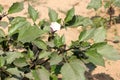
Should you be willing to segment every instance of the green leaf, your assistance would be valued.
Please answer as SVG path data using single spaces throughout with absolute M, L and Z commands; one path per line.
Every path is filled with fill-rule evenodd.
M 40 30 L 37 26 L 26 26 L 22 28 L 22 30 L 21 28 L 19 32 L 18 41 L 24 42 L 22 43 L 34 41 L 36 38 L 41 37 L 39 36 L 46 32 L 42 31 L 44 30 Z
M 78 26 L 82 25 L 82 21 L 84 20 L 84 17 L 80 16 L 76 16 L 73 18 L 74 22 L 72 21 L 70 22 L 74 24 L 71 26 Z M 75 18 L 75 19 L 74 20 L 74 18 Z
M 34 56 L 33 50 L 32 52 L 30 49 L 29 50 L 28 48 L 27 58 L 33 58 Z
M 14 34 L 15 32 L 16 34 L 16 30 L 17 31 L 23 27 L 30 26 L 30 23 L 26 21 L 27 20 L 23 17 L 16 17 L 10 22 L 11 26 L 10 26 L 8 31 L 8 35 L 10 35 L 10 36 Z
M 5 54 L 3 50 L 0 50 L 0 55 L 4 55 Z M 0 39 L 0 41 L 1 41 L 1 40 Z
M 52 22 L 56 22 L 58 19 L 58 13 L 57 15 L 56 11 L 52 10 L 54 9 L 49 8 L 49 13 L 48 14 L 51 21 Z
M 0 67 L 4 66 L 5 62 L 5 58 L 2 56 L 0 56 Z
M 10 23 L 12 25 L 14 25 L 22 21 L 23 21 L 23 22 L 27 20 L 25 19 L 27 18 L 18 16 L 14 18 Z
M 61 62 L 63 58 L 62 59 L 62 55 L 57 55 L 59 54 L 55 53 L 51 55 L 50 64 L 51 65 L 56 65 L 60 62 Z
M 120 0 L 114 0 L 113 4 L 117 7 L 119 7 L 120 9 Z
M 95 8 L 94 9 L 94 10 L 98 10 L 102 5 L 102 0 L 90 0 L 92 1 L 88 4 L 87 9 Z
M 93 28 L 89 30 L 85 30 L 81 32 L 79 36 L 79 40 L 82 41 L 87 40 L 93 37 L 94 36 L 95 28 Z
M 5 71 L 7 71 L 13 75 L 15 75 L 20 78 L 23 73 L 24 72 L 22 72 L 16 68 L 9 68 Z
M 42 49 L 46 50 L 47 48 L 47 47 L 46 43 L 42 40 L 39 40 L 37 39 L 33 41 L 34 44 L 41 49 Z
M 13 34 L 22 27 L 30 26 L 30 24 L 26 21 L 21 21 L 13 25 L 11 25 L 11 27 L 9 29 L 9 33 L 7 34 L 12 35 Z
M 18 67 L 22 67 L 21 68 L 28 65 L 26 62 L 26 59 L 24 58 L 19 58 L 17 59 L 12 63 Z
M 11 64 L 12 62 L 18 58 L 23 57 L 23 54 L 19 52 L 9 52 L 5 53 L 7 54 L 6 58 L 7 64 Z
M 24 9 L 23 4 L 23 2 L 15 2 L 17 3 L 13 3 L 13 5 L 9 8 L 8 13 L 9 14 L 10 14 L 22 11 Z
M 52 80 L 58 80 L 58 77 L 55 75 L 51 75 Z
M 50 32 L 51 28 L 50 30 L 50 26 L 49 22 L 43 19 L 43 20 L 40 21 L 38 25 L 39 25 L 41 29 L 46 31 Z
M 91 18 L 92 22 L 93 22 L 92 27 L 94 27 L 98 28 L 104 26 L 102 27 L 106 27 L 106 22 L 107 20 L 106 19 L 99 16 L 95 16 Z
M 111 4 L 111 1 L 106 1 L 108 2 L 103 2 L 105 3 L 104 7 L 107 8 L 109 8 Z
M 4 21 L 0 21 L 0 26 L 4 28 L 8 27 L 8 22 Z
M 85 68 L 82 66 L 80 61 L 76 60 L 69 63 L 66 63 L 62 66 L 61 71 L 63 78 L 63 80 L 86 80 L 85 75 L 84 77 Z
M 34 78 L 32 74 L 32 72 L 28 72 L 30 73 L 26 73 L 25 76 L 26 77 L 30 79 L 30 80 L 34 80 Z
M 40 69 L 32 70 L 32 74 L 34 78 L 34 80 L 51 80 L 49 79 L 50 75 L 49 72 L 44 68 L 43 67 Z
M 99 42 L 103 42 L 105 40 L 106 36 L 106 29 L 103 27 L 99 27 L 101 28 L 98 28 L 95 30 L 93 38 L 96 43 Z
M 5 33 L 1 28 L 0 31 L 0 37 L 5 37 Z
M 93 23 L 91 19 L 90 18 L 77 15 L 74 15 L 72 19 L 73 20 L 71 20 L 64 25 L 68 26 L 72 27 L 71 26 L 75 27 L 80 26 L 86 27 L 92 25 L 93 25 Z
M 105 63 L 103 58 L 99 53 L 98 54 L 96 50 L 89 50 L 85 53 L 86 55 L 87 57 L 88 55 L 88 59 L 87 60 L 95 64 L 96 65 L 105 66 Z
M 0 14 L 2 12 L 4 8 L 3 9 L 2 5 L 0 5 Z
M 95 44 L 91 45 L 91 48 L 95 48 L 96 49 L 104 46 L 107 45 L 107 42 L 101 42 L 97 43 L 93 43 Z
M 47 58 L 50 54 L 51 56 L 51 52 L 43 51 L 41 53 L 40 51 L 39 59 L 43 58 Z
M 85 17 L 82 22 L 81 21 L 82 26 L 86 27 L 92 25 L 94 23 L 89 19 L 91 18 Z
M 34 22 L 38 19 L 38 12 L 29 4 L 28 8 L 28 12 L 30 16 Z
M 76 27 L 82 25 L 82 21 L 84 20 L 84 17 L 78 15 L 74 15 L 76 16 L 73 16 L 72 20 L 71 20 L 65 24 L 67 25 L 65 26 L 75 26 Z
M 75 10 L 76 9 L 72 8 L 67 12 L 64 22 L 65 20 L 65 24 L 66 23 L 72 20 L 73 16 L 74 16 Z
M 54 39 L 54 44 L 58 47 L 62 46 L 65 42 L 65 36 L 64 35 L 60 37 L 61 36 L 56 35 Z
M 111 46 L 110 45 L 107 45 L 103 46 L 97 49 L 97 52 L 102 55 L 102 56 L 111 60 L 120 60 L 120 53 L 115 49 Z

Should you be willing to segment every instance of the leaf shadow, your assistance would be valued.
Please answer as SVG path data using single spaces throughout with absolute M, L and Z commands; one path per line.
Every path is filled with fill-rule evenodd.
M 109 74 L 101 73 L 96 74 L 92 75 L 91 72 L 85 72 L 85 76 L 87 79 L 88 80 L 114 80 Z
M 110 75 L 103 73 L 97 73 L 99 74 L 95 74 L 92 76 L 96 79 L 94 80 L 114 80 Z

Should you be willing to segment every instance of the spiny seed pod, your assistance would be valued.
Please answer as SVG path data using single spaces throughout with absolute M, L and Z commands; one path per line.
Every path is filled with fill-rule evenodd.
M 113 7 L 112 6 L 107 10 L 107 14 L 112 15 L 116 14 L 115 13 L 115 11 Z

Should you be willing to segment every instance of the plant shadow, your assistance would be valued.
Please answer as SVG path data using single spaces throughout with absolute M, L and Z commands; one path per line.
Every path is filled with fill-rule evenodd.
M 104 73 L 100 73 L 92 75 L 90 72 L 86 72 L 85 75 L 88 80 L 115 80 L 109 75 Z
M 114 80 L 110 75 L 103 73 L 97 73 L 99 74 L 95 74 L 92 76 L 96 79 L 94 80 Z

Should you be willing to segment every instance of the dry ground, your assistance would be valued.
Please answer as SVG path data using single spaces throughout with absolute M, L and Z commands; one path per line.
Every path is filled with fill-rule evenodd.
M 34 6 L 36 10 L 38 10 L 40 16 L 39 18 L 41 19 L 46 18 L 44 19 L 48 19 L 48 7 L 52 8 L 58 12 L 59 13 L 59 17 L 65 18 L 63 17 L 65 17 L 64 13 L 59 12 L 61 11 L 61 10 L 65 12 L 69 9 L 74 6 L 75 8 L 75 14 L 76 14 L 89 17 L 94 16 L 95 14 L 94 10 L 87 10 L 86 7 L 90 0 L 29 0 L 30 3 Z M 120 60 L 118 61 L 112 61 L 106 60 L 105 67 L 97 66 L 97 67 L 93 72 L 94 78 L 95 76 L 97 80 L 120 80 Z M 76 28 L 72 29 L 70 28 L 69 30 L 68 28 L 66 32 L 66 30 L 62 30 L 57 33 L 62 34 L 64 34 L 66 37 L 66 43 L 69 44 L 70 44 L 70 41 L 73 40 L 77 39 L 77 38 L 79 34 L 79 29 L 74 29 Z M 120 24 L 116 24 L 118 25 L 114 25 L 109 29 L 108 30 L 107 37 L 109 40 L 113 40 L 115 31 L 116 30 L 118 36 L 120 36 Z M 0 4 L 5 7 L 6 12 L 10 6 L 13 2 L 20 1 L 24 1 L 22 0 L 0 0 Z M 23 0 L 25 1 L 25 7 L 24 11 L 21 12 L 17 14 L 11 15 L 14 16 L 18 15 L 22 16 L 22 15 L 26 17 L 27 16 L 28 16 L 26 12 L 27 12 L 28 3 L 27 0 Z M 112 45 L 119 50 L 120 53 L 120 44 L 114 44 L 110 42 L 111 46 Z M 99 11 L 103 14 L 99 14 L 102 16 L 107 16 L 103 13 L 105 13 L 105 11 L 106 10 L 102 9 Z M 118 14 L 119 12 L 120 14 L 120 10 L 118 8 L 116 14 L 117 16 Z

